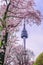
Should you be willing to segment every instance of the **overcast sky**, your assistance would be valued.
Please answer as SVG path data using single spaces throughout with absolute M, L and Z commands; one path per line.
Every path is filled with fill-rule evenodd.
M 26 48 L 30 49 L 34 52 L 35 56 L 35 59 L 42 51 L 43 53 L 43 20 L 42 23 L 38 26 L 35 24 L 31 26 L 27 25 L 26 28 L 28 32 L 28 38 L 26 42 Z M 41 11 L 42 15 L 43 13 L 43 0 L 35 0 L 36 4 L 36 8 Z M 23 45 L 23 40 L 20 38 L 21 30 L 18 34 L 20 41 L 19 43 L 21 44 L 22 43 Z

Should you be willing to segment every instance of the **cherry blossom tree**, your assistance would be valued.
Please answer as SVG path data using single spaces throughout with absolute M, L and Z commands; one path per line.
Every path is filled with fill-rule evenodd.
M 3 32 L 2 35 L 4 35 L 6 37 L 5 40 L 5 44 L 7 42 L 7 37 L 6 36 L 8 35 L 9 31 L 9 27 L 12 28 L 13 26 L 13 30 L 18 30 L 16 29 L 18 25 L 22 22 L 23 18 L 26 22 L 30 23 L 33 22 L 33 23 L 40 24 L 41 20 L 41 16 L 42 16 L 40 12 L 41 11 L 39 11 L 34 8 L 35 2 L 34 4 L 34 0 L 0 0 L 1 3 L 0 8 L 0 27 L 5 31 L 1 31 Z
M 1 38 L 0 40 L 2 40 L 2 44 L 3 44 L 4 51 L 6 51 L 5 47 L 6 49 L 6 42 L 8 45 L 8 43 L 12 41 L 8 39 L 10 34 L 13 34 L 14 31 L 17 31 L 18 26 L 21 24 L 23 19 L 27 22 L 29 23 L 33 22 L 32 23 L 40 24 L 41 22 L 42 15 L 41 15 L 40 11 L 39 11 L 34 8 L 35 2 L 34 4 L 34 0 L 0 0 L 0 4 L 1 2 L 0 7 L 0 24 L 1 36 L 0 34 Z M 16 37 L 13 39 L 16 40 Z M 14 43 L 16 42 L 14 41 L 13 41 Z M 12 36 L 11 35 L 11 37 L 12 37 Z
M 15 47 L 16 46 L 12 45 L 7 48 L 10 50 L 6 52 L 6 56 L 4 64 L 9 65 L 15 64 L 16 65 L 24 65 L 25 64 L 24 60 L 25 62 L 24 55 L 24 49 L 22 45 L 19 45 Z M 29 65 L 31 61 L 31 57 L 33 60 L 34 55 L 33 51 L 29 50 L 26 50 L 26 65 L 28 64 Z M 10 48 L 9 49 L 9 47 L 10 47 Z

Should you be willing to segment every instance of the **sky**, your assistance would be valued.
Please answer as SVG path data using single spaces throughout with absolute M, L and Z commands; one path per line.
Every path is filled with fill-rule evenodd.
M 30 24 L 26 25 L 26 29 L 28 33 L 28 39 L 26 41 L 26 48 L 32 50 L 34 52 L 35 56 L 35 59 L 42 51 L 43 53 L 43 19 L 41 23 L 38 27 L 36 24 L 31 25 L 33 26 L 28 25 Z M 36 9 L 40 10 L 43 15 L 43 0 L 35 0 L 36 4 Z M 20 40 L 19 43 L 23 45 L 23 41 L 20 37 L 22 29 L 20 27 L 20 31 L 18 32 L 18 36 Z

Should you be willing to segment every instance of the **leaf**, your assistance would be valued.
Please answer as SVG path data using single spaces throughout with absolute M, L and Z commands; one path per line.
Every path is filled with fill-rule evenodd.
M 0 46 L 1 48 L 3 44 L 2 41 L 3 40 L 0 40 Z
M 2 46 L 1 43 L 1 39 L 0 42 L 0 48 Z
M 0 31 L 4 30 L 3 29 L 2 25 L 1 27 L 0 25 Z

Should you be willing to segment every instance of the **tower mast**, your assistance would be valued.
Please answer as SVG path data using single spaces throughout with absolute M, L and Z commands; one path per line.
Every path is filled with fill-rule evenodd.
M 26 40 L 28 37 L 28 35 L 25 27 L 25 23 L 24 21 L 24 25 L 21 35 L 22 40 L 23 38 L 24 44 L 24 64 L 26 65 Z

